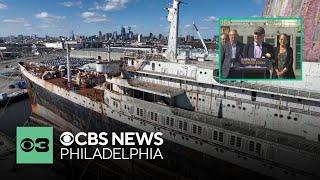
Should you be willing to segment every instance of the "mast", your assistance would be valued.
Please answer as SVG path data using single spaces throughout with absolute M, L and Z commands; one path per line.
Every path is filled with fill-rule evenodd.
M 69 52 L 69 47 L 68 42 L 66 42 L 67 54 L 67 77 L 68 81 L 67 82 L 68 88 L 71 88 L 71 76 L 70 67 Z
M 108 62 L 111 62 L 111 54 L 110 56 L 111 51 L 110 46 L 110 42 L 107 47 L 108 53 Z
M 168 48 L 166 52 L 166 58 L 171 61 L 176 62 L 177 60 L 177 48 L 178 38 L 179 20 L 179 10 L 180 0 L 173 0 L 173 4 L 171 8 L 167 8 L 168 12 L 168 20 L 170 23 L 170 29 L 168 43 Z

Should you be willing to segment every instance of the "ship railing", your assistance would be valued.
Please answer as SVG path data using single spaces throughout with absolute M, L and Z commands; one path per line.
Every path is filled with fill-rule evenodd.
M 158 72 L 146 70 L 138 70 L 138 74 L 140 71 L 140 73 L 153 74 L 164 76 L 169 77 L 175 78 L 179 78 L 187 81 L 190 80 L 196 80 L 196 78 L 184 76 L 183 75 L 171 74 L 164 72 Z
M 263 106 L 272 108 L 276 109 L 287 110 L 291 112 L 302 113 L 309 115 L 318 116 L 320 116 L 320 112 L 315 111 L 311 111 L 309 108 L 308 110 L 291 107 L 279 106 L 279 104 L 272 104 L 264 102 L 254 101 L 253 101 L 246 99 L 239 98 L 231 96 L 227 96 L 216 94 L 212 95 L 212 93 L 208 92 L 203 92 L 202 94 L 207 96 L 211 96 L 219 98 L 227 98 L 227 99 L 236 101 L 236 102 L 253 104 L 259 106 Z M 187 92 L 196 93 L 200 93 L 197 91 L 191 90 Z
M 273 92 L 281 94 L 286 94 L 294 96 L 298 96 L 307 98 L 320 99 L 320 93 L 304 91 L 302 90 L 293 89 L 281 87 L 277 87 L 264 85 L 250 83 L 235 81 L 223 81 L 222 84 L 244 88 L 253 89 L 262 91 Z

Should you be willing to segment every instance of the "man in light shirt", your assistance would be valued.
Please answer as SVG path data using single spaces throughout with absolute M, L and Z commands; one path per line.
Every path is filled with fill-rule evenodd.
M 237 30 L 234 29 L 229 32 L 229 43 L 227 43 L 222 47 L 221 58 L 221 65 L 222 77 L 225 78 L 237 78 L 236 71 L 236 70 L 239 66 L 240 59 L 242 56 L 243 49 L 244 47 L 243 43 L 239 42 L 238 39 L 238 34 Z
M 269 44 L 264 42 L 265 35 L 265 31 L 263 27 L 258 26 L 258 27 L 255 28 L 253 36 L 254 36 L 254 42 L 247 44 L 244 49 L 244 53 L 243 54 L 245 58 L 264 58 L 273 59 L 273 46 Z M 269 70 L 267 70 L 264 75 L 260 74 L 256 74 L 258 75 L 254 78 L 266 78 L 270 77 L 270 73 Z

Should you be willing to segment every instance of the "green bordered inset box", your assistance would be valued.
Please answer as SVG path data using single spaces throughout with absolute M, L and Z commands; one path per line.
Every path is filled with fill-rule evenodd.
M 219 18 L 218 26 L 219 36 L 219 66 L 219 79 L 235 81 L 262 80 L 271 81 L 278 80 L 282 81 L 286 80 L 290 81 L 295 80 L 302 80 L 303 74 L 302 70 L 303 60 L 303 23 L 302 18 L 298 18 L 276 17 L 278 18 L 264 17 L 240 18 Z M 263 42 L 257 42 L 263 45 L 259 46 L 262 50 L 260 60 L 253 57 L 251 52 L 255 52 L 253 44 L 257 40 L 255 31 L 258 27 L 263 28 Z M 288 50 L 285 54 L 285 58 L 281 58 L 279 49 L 280 45 L 280 39 L 284 33 L 286 36 L 286 46 Z M 235 34 L 236 40 L 240 44 L 243 44 L 243 48 L 235 48 L 237 53 L 231 53 L 230 47 L 237 47 L 233 44 L 239 44 L 229 42 L 231 34 Z M 261 68 L 256 62 L 265 62 L 266 66 L 267 67 Z M 249 64 L 244 64 L 250 62 L 255 62 L 255 65 Z M 258 68 L 249 68 L 256 66 Z M 283 71 L 284 68 L 288 71 Z M 260 71 L 264 74 L 259 73 Z
M 53 128 L 51 127 L 17 127 L 16 132 L 16 163 L 19 164 L 52 164 L 53 162 Z

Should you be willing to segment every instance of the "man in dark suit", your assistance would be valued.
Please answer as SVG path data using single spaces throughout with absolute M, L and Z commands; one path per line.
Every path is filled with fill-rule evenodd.
M 222 77 L 225 78 L 238 78 L 236 71 L 240 64 L 240 59 L 242 56 L 242 54 L 244 47 L 243 43 L 239 42 L 238 39 L 238 34 L 237 30 L 234 29 L 229 32 L 229 42 L 225 44 L 222 48 L 221 56 L 221 69 Z
M 263 42 L 264 40 L 265 35 L 265 31 L 263 27 L 257 27 L 254 31 L 254 42 L 250 43 L 245 46 L 243 54 L 245 58 L 264 58 L 273 59 L 273 54 L 274 56 L 273 50 L 273 46 L 267 43 Z M 263 73 L 258 73 L 257 72 L 256 77 L 250 77 L 253 78 L 270 78 L 270 74 L 269 70 L 267 70 Z

